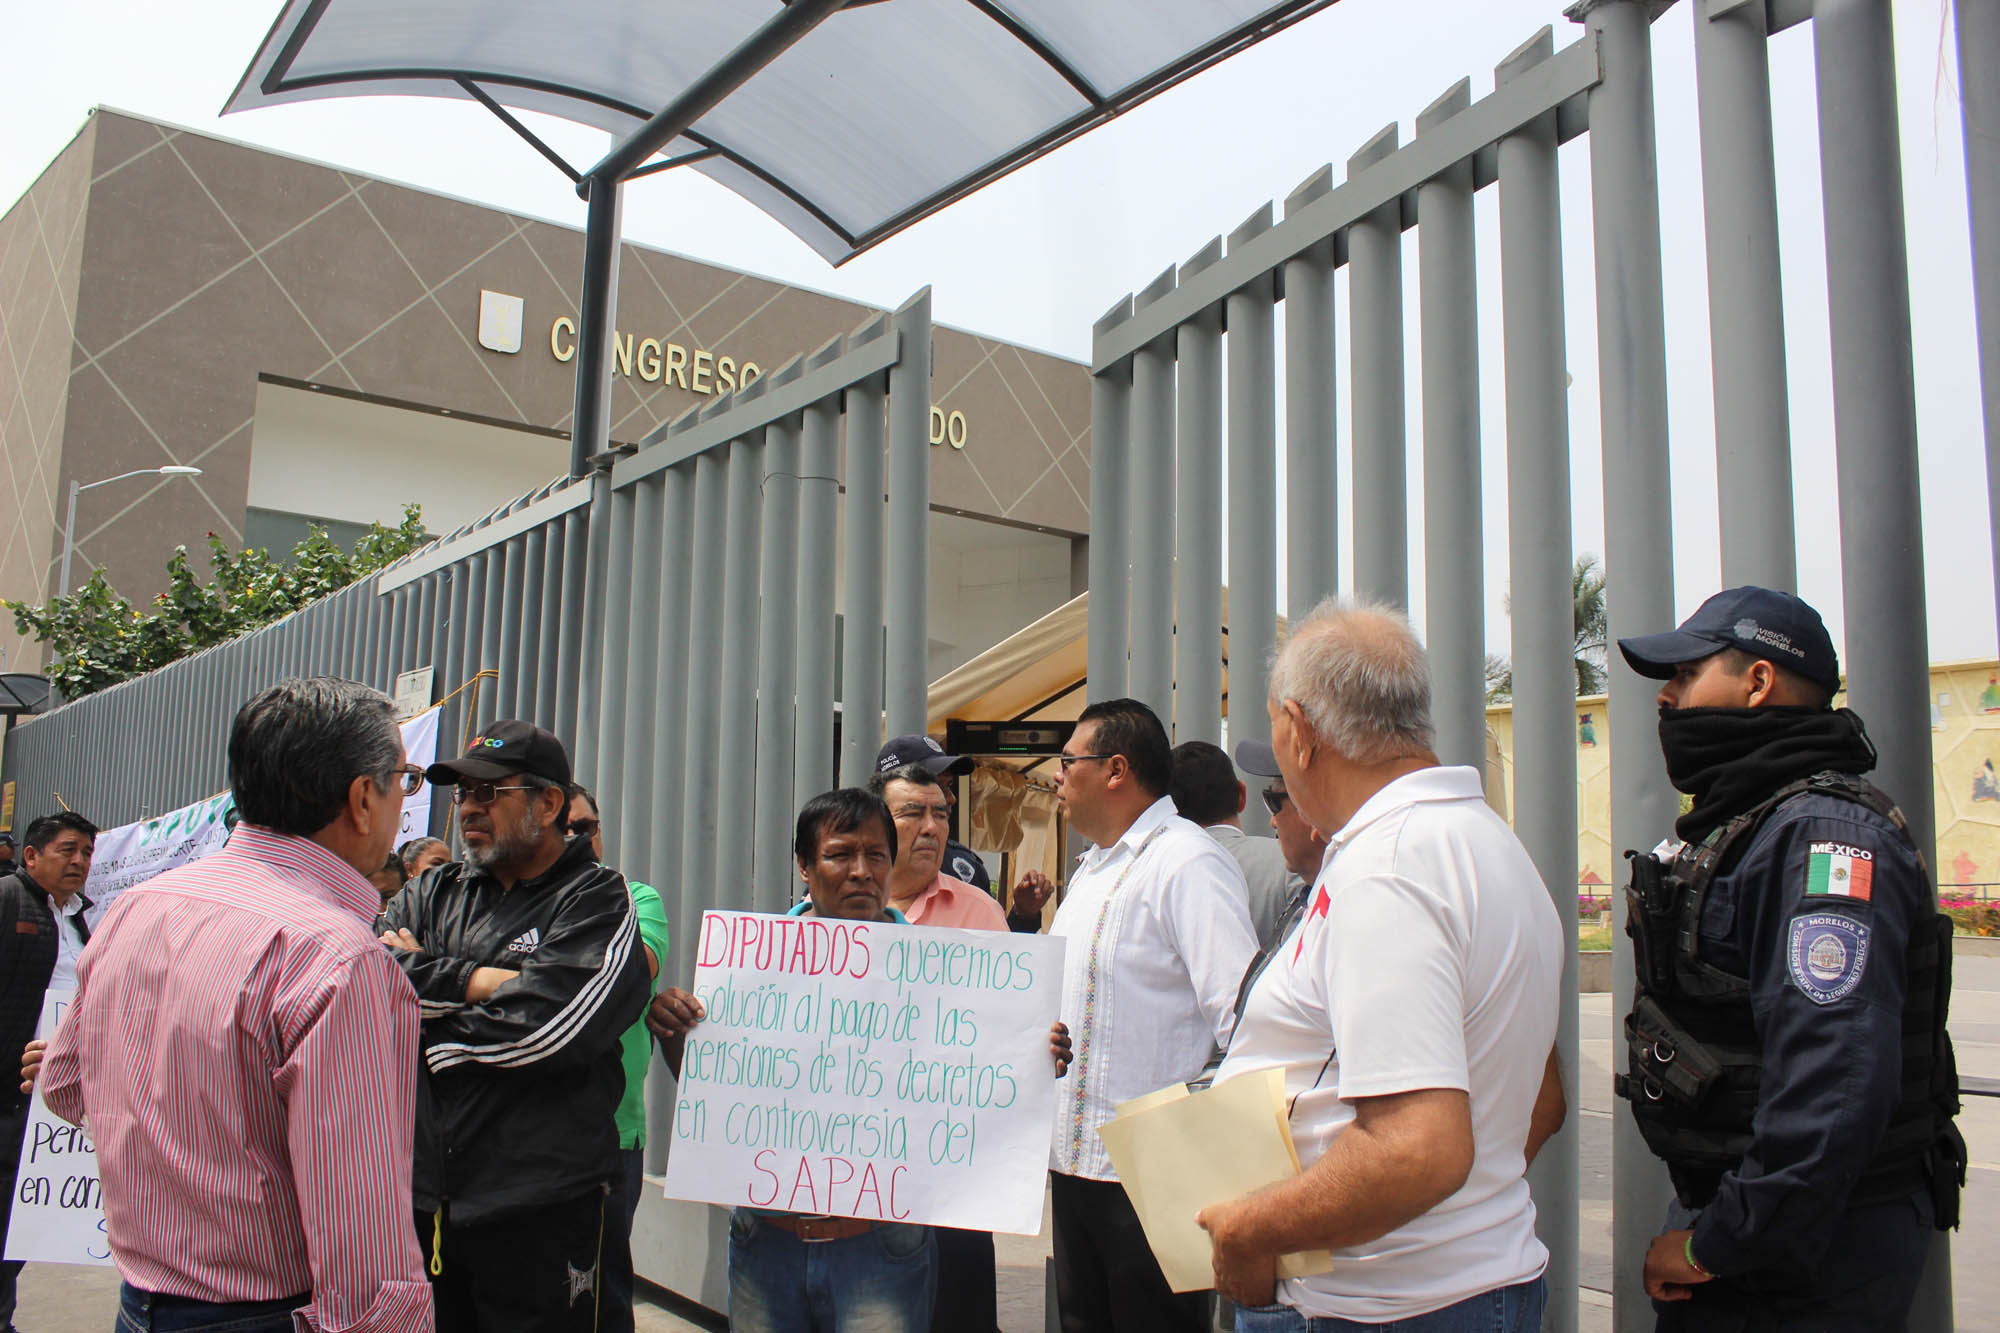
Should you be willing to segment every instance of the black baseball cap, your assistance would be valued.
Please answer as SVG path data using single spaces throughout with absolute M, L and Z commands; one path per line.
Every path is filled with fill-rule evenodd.
M 875 772 L 882 773 L 910 765 L 919 765 L 934 776 L 941 777 L 949 773 L 970 771 L 976 766 L 972 760 L 946 753 L 941 744 L 928 735 L 912 734 L 891 738 L 878 752 Z
M 1247 738 L 1234 745 L 1234 761 L 1237 768 L 1242 773 L 1263 778 L 1282 778 L 1282 773 L 1276 761 L 1273 747 L 1267 742 Z
M 0 846 L 13 847 L 16 845 L 16 841 L 12 833 L 0 832 Z
M 1709 598 L 1675 630 L 1619 640 L 1619 649 L 1633 670 L 1649 678 L 1668 679 L 1685 663 L 1700 660 L 1728 648 L 1737 648 L 1785 668 L 1829 690 L 1838 691 L 1841 682 L 1835 650 L 1817 610 L 1793 594 L 1752 585 L 1728 589 Z
M 463 780 L 491 781 L 521 773 L 567 787 L 573 778 L 570 761 L 565 745 L 552 733 L 524 720 L 508 719 L 493 723 L 471 742 L 465 754 L 458 759 L 434 763 L 425 771 L 428 782 L 447 786 Z

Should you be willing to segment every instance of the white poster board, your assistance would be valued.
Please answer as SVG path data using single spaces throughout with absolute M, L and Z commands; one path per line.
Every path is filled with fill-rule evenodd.
M 694 989 L 708 1016 L 687 1035 L 664 1189 L 668 1197 L 802 1213 L 862 1217 L 1027 1234 L 1039 1232 L 1056 1085 L 1047 1039 L 1061 999 L 1063 941 L 1045 936 L 711 911 L 703 914 Z
M 441 707 L 432 707 L 402 723 L 400 729 L 408 763 L 424 770 L 435 762 Z M 428 836 L 432 811 L 432 786 L 427 782 L 402 802 L 401 823 L 395 844 L 398 849 L 410 839 Z
M 112 1264 L 101 1201 L 95 1150 L 86 1132 L 55 1115 L 47 1106 L 38 1085 L 33 1095 L 26 1123 L 4 1253 L 8 1260 L 105 1266 Z M 37 1036 L 45 1040 L 52 1036 L 71 1000 L 72 991 L 46 993 Z

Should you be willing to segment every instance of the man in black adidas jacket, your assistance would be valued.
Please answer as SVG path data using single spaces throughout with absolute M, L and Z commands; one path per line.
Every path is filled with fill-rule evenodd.
M 460 759 L 431 766 L 426 775 L 433 784 L 452 785 L 466 860 L 438 866 L 410 884 L 386 909 L 382 941 L 396 951 L 420 998 L 425 1075 L 418 1101 L 414 1189 L 417 1223 L 430 1262 L 438 1330 L 579 1331 L 594 1328 L 606 1187 L 617 1162 L 614 1114 L 623 1090 L 620 1037 L 643 1010 L 651 987 L 629 894 L 621 875 L 598 864 L 587 840 L 565 841 L 570 763 L 560 740 L 530 723 L 509 720 L 490 726 Z

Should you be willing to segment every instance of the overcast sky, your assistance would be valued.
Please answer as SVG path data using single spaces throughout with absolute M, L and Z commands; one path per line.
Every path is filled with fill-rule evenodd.
M 1475 98 L 1492 89 L 1492 66 L 1547 22 L 1562 45 L 1580 36 L 1552 0 L 1345 0 L 834 270 L 774 222 L 700 175 L 673 172 L 630 187 L 624 216 L 627 238 L 883 306 L 930 283 L 938 320 L 1085 359 L 1091 322 L 1117 300 L 1329 162 L 1337 165 L 1392 119 L 1410 136 L 1415 115 L 1459 76 L 1471 75 Z M 337 99 L 216 118 L 279 7 L 278 0 L 208 0 L 196 7 L 105 0 L 89 5 L 0 1 L 0 208 L 10 204 L 101 104 L 576 226 L 583 210 L 567 181 L 483 110 L 466 103 L 426 99 Z M 1961 135 L 1947 0 L 1906 0 L 1896 6 L 1933 659 L 1995 654 L 1994 591 L 1972 316 Z M 1715 482 L 1690 3 L 1680 3 L 1657 23 L 1655 43 L 1670 346 L 1677 603 L 1685 614 L 1718 584 Z M 1820 606 L 1842 640 L 1822 221 L 1809 28 L 1800 27 L 1771 42 L 1792 400 L 1801 593 Z M 1575 546 L 1603 551 L 1587 148 L 1580 139 L 1562 152 Z M 1481 353 L 1486 395 L 1488 644 L 1505 653 L 1506 516 L 1495 198 L 1481 195 Z M 1417 241 L 1408 237 L 1411 514 L 1421 514 L 1415 300 Z M 575 163 L 595 160 L 605 136 L 557 122 L 535 123 Z M 1340 431 L 1349 399 L 1342 371 Z

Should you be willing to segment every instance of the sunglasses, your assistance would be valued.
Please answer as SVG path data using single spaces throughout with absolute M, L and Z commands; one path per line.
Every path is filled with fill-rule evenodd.
M 1266 788 L 1261 794 L 1263 802 L 1270 814 L 1275 817 L 1281 813 L 1289 797 L 1289 792 L 1273 788 Z
M 586 838 L 595 837 L 601 828 L 601 821 L 589 818 L 581 819 L 573 819 L 568 822 L 569 832 L 575 836 Z
M 501 791 L 530 791 L 538 789 L 530 785 L 522 784 L 501 786 L 491 782 L 461 782 L 454 787 L 452 797 L 454 804 L 464 804 L 468 802 L 483 805 L 491 804 Z

